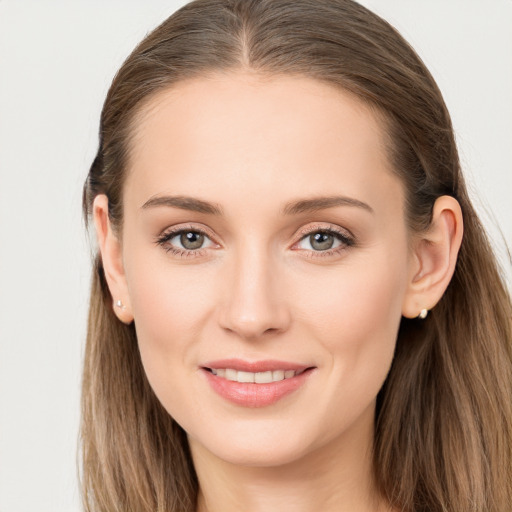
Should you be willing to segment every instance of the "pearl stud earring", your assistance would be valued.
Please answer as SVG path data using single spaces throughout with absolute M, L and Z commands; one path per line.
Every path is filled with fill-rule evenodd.
M 423 320 L 424 319 L 427 317 L 429 311 L 426 309 L 422 309 L 419 314 L 418 317 L 418 318 Z
M 121 300 L 117 300 L 115 306 L 116 304 L 116 307 L 124 309 L 125 307 L 122 302 Z

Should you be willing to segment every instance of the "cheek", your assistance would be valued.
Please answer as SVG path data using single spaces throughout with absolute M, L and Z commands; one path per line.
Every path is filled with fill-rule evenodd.
M 301 315 L 311 337 L 320 340 L 330 358 L 332 372 L 344 379 L 344 386 L 350 386 L 349 392 L 356 392 L 372 383 L 375 394 L 379 390 L 391 364 L 401 317 L 401 309 L 406 282 L 404 270 L 407 261 L 398 261 L 393 257 L 381 257 L 377 258 L 363 258 L 336 269 L 322 277 L 321 282 L 309 283 L 307 294 L 305 290 L 296 292 L 296 296 L 301 297 Z
M 198 340 L 210 307 L 206 300 L 205 279 L 201 272 L 195 269 L 191 272 L 186 266 L 174 268 L 163 258 L 153 258 L 132 253 L 132 259 L 127 262 L 127 277 L 131 302 L 141 357 L 148 379 L 156 393 L 160 396 L 160 390 L 175 389 L 177 378 L 195 370 L 193 363 L 197 358 Z M 159 396 L 165 406 L 168 398 Z

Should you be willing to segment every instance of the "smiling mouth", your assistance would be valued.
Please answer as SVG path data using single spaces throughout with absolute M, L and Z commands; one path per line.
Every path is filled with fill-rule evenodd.
M 226 359 L 208 363 L 201 367 L 203 374 L 211 387 L 217 394 L 238 406 L 253 408 L 265 407 L 273 404 L 304 386 L 317 367 L 281 361 L 273 360 L 250 362 L 237 359 Z
M 297 370 L 278 370 L 257 372 L 241 371 L 230 368 L 205 368 L 215 375 L 220 378 L 235 382 L 244 383 L 267 384 L 293 378 L 305 372 L 308 368 Z

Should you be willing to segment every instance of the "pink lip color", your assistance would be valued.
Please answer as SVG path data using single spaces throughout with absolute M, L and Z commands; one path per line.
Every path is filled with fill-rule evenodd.
M 222 369 L 228 368 L 238 370 L 236 371 L 259 372 L 281 370 L 292 370 L 299 371 L 304 370 L 311 366 L 290 362 L 274 360 L 267 360 L 252 362 L 231 358 L 233 359 L 227 359 L 217 360 L 205 363 L 203 367 L 214 369 Z
M 258 372 L 280 370 L 293 370 L 298 371 L 305 370 L 310 367 L 293 363 L 277 361 L 267 361 L 249 362 L 236 359 L 226 359 L 208 363 L 203 366 L 203 372 L 213 390 L 224 398 L 237 405 L 254 408 L 267 406 L 273 404 L 302 386 L 310 375 L 312 371 L 304 371 L 300 374 L 290 378 L 275 382 L 263 384 L 249 383 L 241 383 L 216 376 L 207 369 L 215 369 L 230 368 L 239 371 Z

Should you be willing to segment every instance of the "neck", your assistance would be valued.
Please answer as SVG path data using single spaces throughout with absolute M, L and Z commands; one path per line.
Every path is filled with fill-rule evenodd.
M 256 467 L 233 464 L 217 457 L 193 439 L 189 439 L 191 451 L 199 482 L 198 512 L 237 512 L 244 510 L 255 512 L 274 510 L 300 512 L 383 512 L 389 510 L 375 489 L 373 477 L 372 451 L 373 435 L 373 420 L 363 429 L 354 427 L 353 432 L 345 432 L 342 437 L 335 439 L 297 459 L 277 466 Z

